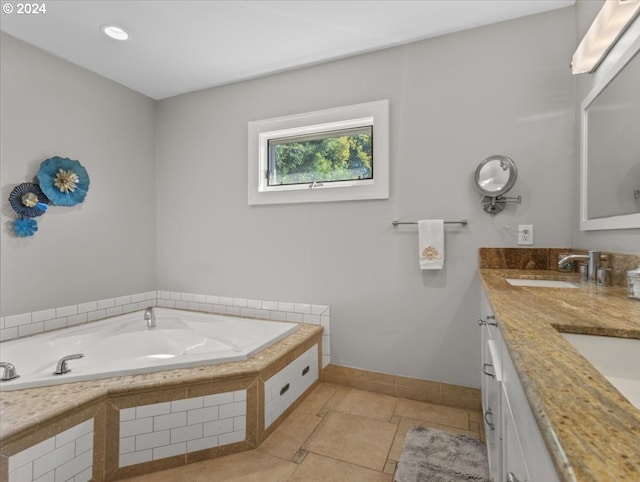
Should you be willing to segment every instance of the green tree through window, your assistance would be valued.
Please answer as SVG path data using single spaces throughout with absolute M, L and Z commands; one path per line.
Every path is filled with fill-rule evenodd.
M 270 152 L 269 185 L 298 184 L 306 183 L 373 179 L 372 161 L 373 157 L 372 146 L 372 126 L 363 128 L 351 129 L 331 134 L 324 134 L 319 138 L 297 138 L 281 139 L 270 141 Z

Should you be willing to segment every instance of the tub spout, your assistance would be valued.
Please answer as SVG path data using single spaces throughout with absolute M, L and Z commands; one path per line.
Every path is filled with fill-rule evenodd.
M 58 361 L 56 369 L 53 373 L 55 375 L 62 375 L 71 371 L 67 365 L 67 361 L 77 359 L 83 358 L 85 354 L 81 353 L 69 355 L 62 358 Z
M 2 377 L 1 376 L 0 381 L 8 381 L 14 379 L 19 378 L 19 375 L 17 373 L 14 365 L 10 363 L 6 362 L 0 362 L 0 368 L 3 368 L 4 370 Z
M 156 327 L 156 322 L 155 313 L 153 307 L 148 307 L 145 309 L 144 316 L 144 320 L 146 321 L 148 329 L 152 329 Z

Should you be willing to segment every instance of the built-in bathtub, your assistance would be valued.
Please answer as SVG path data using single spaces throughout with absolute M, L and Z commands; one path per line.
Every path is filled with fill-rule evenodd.
M 156 328 L 148 328 L 142 312 L 135 312 L 71 328 L 0 343 L 0 354 L 3 361 L 14 365 L 20 378 L 0 382 L 0 391 L 6 391 L 174 369 L 225 363 L 243 360 L 293 333 L 300 326 L 295 323 L 261 320 L 154 307 Z M 68 361 L 69 372 L 62 375 L 54 375 L 59 360 L 67 356 L 80 353 L 85 356 Z

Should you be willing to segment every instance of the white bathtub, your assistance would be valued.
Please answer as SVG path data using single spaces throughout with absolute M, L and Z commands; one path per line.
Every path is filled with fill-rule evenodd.
M 0 361 L 13 363 L 20 378 L 0 382 L 0 391 L 5 391 L 165 370 L 223 363 L 242 360 L 284 338 L 298 328 L 296 323 L 267 321 L 154 307 L 157 327 L 149 330 L 143 318 L 143 312 L 136 312 L 75 327 L 16 340 L 0 343 Z M 84 358 L 68 361 L 71 371 L 63 375 L 53 375 L 58 361 L 62 357 L 83 352 Z

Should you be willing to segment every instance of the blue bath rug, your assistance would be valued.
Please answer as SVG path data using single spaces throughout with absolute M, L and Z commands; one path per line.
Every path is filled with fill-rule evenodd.
M 473 438 L 424 427 L 415 427 L 407 433 L 400 458 L 398 462 L 393 482 L 482 482 L 490 480 L 486 448 L 482 442 Z

